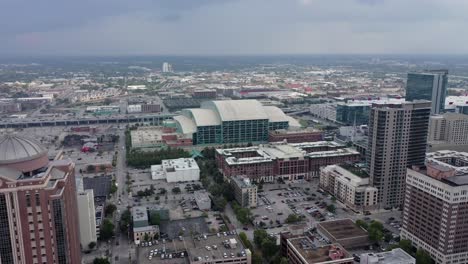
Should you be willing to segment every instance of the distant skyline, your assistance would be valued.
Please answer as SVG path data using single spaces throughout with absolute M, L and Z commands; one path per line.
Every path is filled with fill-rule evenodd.
M 468 1 L 464 0 L 132 0 L 117 0 L 47 1 L 8 0 L 0 2 L 0 23 L 5 26 L 0 28 L 0 56 L 29 55 L 176 55 L 239 55 L 304 54 L 468 54 L 468 34 L 464 33 L 468 27 Z

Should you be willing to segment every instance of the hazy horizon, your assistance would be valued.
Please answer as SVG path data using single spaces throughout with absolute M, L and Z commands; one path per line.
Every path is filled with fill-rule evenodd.
M 132 1 L 114 0 L 65 2 L 57 0 L 43 2 L 19 0 L 0 3 L 0 22 L 6 26 L 1 28 L 0 56 L 7 56 L 204 56 L 337 55 L 382 55 L 417 54 L 463 55 L 468 54 L 468 34 L 462 34 L 468 27 L 468 1 L 460 0 L 441 1 L 437 0 L 255 0 L 139 0 Z

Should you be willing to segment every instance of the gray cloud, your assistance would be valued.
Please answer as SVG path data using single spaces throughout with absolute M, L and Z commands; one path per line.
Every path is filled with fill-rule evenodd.
M 244 0 L 94 0 L 69 1 L 49 0 L 46 5 L 44 1 L 9 0 L 0 3 L 0 24 L 8 26 L 0 28 L 4 41 L 0 43 L 0 50 L 6 53 L 55 54 L 235 54 L 284 53 L 467 53 L 468 34 L 462 34 L 468 27 L 468 1 L 462 0 Z

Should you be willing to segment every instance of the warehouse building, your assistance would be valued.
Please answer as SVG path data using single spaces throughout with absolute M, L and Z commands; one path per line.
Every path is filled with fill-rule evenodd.
M 294 119 L 284 114 L 282 110 L 273 106 L 263 106 L 258 100 L 226 100 L 224 101 L 206 101 L 201 104 L 201 108 L 193 109 L 186 109 L 182 110 L 182 115 L 174 117 L 178 131 L 183 134 L 192 137 L 194 145 L 211 144 L 236 143 L 256 143 L 267 142 L 269 137 L 269 130 L 286 129 L 290 127 L 300 127 L 300 124 Z
M 151 170 L 152 180 L 167 180 L 167 182 L 177 182 L 198 181 L 200 177 L 200 170 L 196 161 L 192 158 L 182 158 L 178 159 L 162 160 L 162 165 L 152 165 Z

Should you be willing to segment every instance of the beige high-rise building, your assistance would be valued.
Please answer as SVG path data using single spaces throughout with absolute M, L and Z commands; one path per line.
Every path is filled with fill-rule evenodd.
M 404 194 L 406 171 L 407 167 L 413 165 L 423 165 L 427 146 L 427 138 L 429 118 L 432 104 L 428 101 L 421 100 L 414 102 L 407 102 L 399 104 L 394 104 L 380 105 L 374 104 L 371 109 L 369 121 L 369 131 L 367 157 L 368 170 L 370 178 L 370 184 L 378 189 L 378 198 L 381 208 L 397 208 L 402 206 L 404 198 Z
M 460 148 L 468 148 L 468 115 L 455 113 L 446 113 L 442 115 L 431 116 L 428 137 L 428 141 L 432 149 L 432 150 L 449 149 L 455 149 L 464 150 Z

